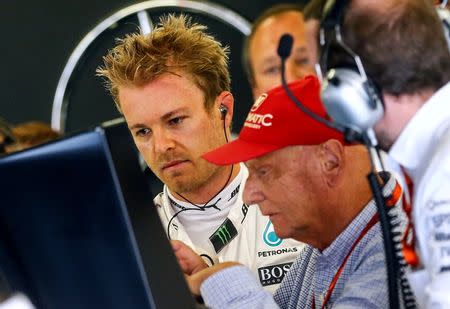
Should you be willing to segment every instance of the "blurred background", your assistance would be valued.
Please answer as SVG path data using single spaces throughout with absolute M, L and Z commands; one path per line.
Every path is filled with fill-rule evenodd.
M 85 129 L 102 122 L 119 116 L 110 97 L 104 88 L 101 79 L 95 76 L 95 70 L 101 63 L 101 58 L 114 44 L 114 39 L 157 21 L 159 16 L 168 12 L 189 12 L 197 21 L 208 25 L 210 33 L 231 47 L 231 62 L 232 86 L 236 101 L 237 113 L 233 130 L 237 133 L 252 102 L 250 89 L 241 66 L 241 52 L 243 39 L 251 22 L 266 8 L 280 2 L 276 0 L 263 0 L 179 1 L 160 0 L 142 1 L 110 0 L 67 0 L 63 1 L 51 0 L 36 1 L 26 0 L 1 0 L 0 5 L 1 70 L 0 79 L 0 116 L 13 123 L 35 120 L 46 122 L 64 133 L 69 133 Z M 76 48 L 79 54 L 73 54 Z M 294 3 L 300 1 L 283 1 Z M 305 4 L 307 0 L 299 2 Z

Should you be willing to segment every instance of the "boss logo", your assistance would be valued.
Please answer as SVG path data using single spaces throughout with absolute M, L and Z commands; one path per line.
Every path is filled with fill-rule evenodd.
M 292 264 L 292 262 L 288 263 L 281 264 L 268 266 L 266 267 L 258 268 L 258 273 L 260 281 L 263 287 L 264 286 L 265 286 L 282 283 L 281 282 L 288 271 L 290 268 Z

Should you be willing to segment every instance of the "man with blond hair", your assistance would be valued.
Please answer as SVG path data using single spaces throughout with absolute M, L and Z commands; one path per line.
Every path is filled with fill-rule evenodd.
M 202 257 L 204 266 L 224 261 L 236 260 L 250 267 L 258 276 L 262 285 L 273 291 L 282 279 L 300 250 L 301 244 L 292 240 L 282 240 L 274 233 L 272 222 L 255 207 L 249 208 L 242 200 L 242 193 L 248 173 L 244 165 L 236 164 L 218 167 L 200 157 L 204 152 L 227 143 L 233 114 L 234 99 L 230 91 L 230 78 L 228 68 L 228 49 L 205 32 L 206 27 L 192 22 L 185 15 L 177 16 L 169 15 L 148 35 L 134 34 L 122 39 L 117 46 L 104 57 L 104 67 L 98 70 L 98 74 L 107 78 L 109 88 L 119 109 L 123 113 L 138 149 L 151 169 L 165 183 L 163 191 L 154 200 L 160 216 L 169 238 L 182 241 Z

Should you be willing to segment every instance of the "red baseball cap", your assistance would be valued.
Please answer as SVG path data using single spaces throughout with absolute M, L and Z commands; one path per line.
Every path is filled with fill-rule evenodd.
M 293 145 L 318 145 L 330 139 L 336 139 L 344 143 L 343 134 L 315 120 L 300 110 L 288 96 L 281 85 L 260 96 L 253 105 L 247 117 L 243 127 L 237 139 L 203 155 L 202 157 L 212 163 L 219 165 L 227 165 L 239 162 L 244 162 L 282 148 Z M 288 85 L 290 89 L 298 100 L 312 112 L 319 116 L 330 120 L 320 99 L 320 84 L 316 76 L 308 76 L 303 79 L 292 83 Z

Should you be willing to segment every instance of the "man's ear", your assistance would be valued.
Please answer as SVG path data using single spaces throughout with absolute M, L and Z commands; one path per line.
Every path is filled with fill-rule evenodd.
M 216 104 L 219 111 L 220 112 L 222 106 L 226 109 L 226 113 L 224 115 L 225 119 L 224 117 L 226 127 L 230 127 L 232 121 L 234 110 L 234 98 L 232 94 L 230 92 L 226 91 L 222 91 L 219 95 L 216 100 Z
M 326 181 L 329 186 L 335 186 L 338 182 L 343 167 L 344 161 L 344 147 L 338 140 L 332 139 L 322 143 L 319 147 L 319 153 L 320 165 L 321 171 L 324 176 Z

